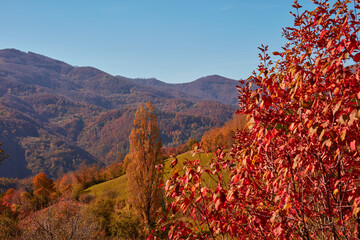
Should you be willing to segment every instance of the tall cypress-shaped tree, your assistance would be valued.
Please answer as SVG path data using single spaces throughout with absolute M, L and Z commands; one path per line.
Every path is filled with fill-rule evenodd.
M 141 103 L 139 106 L 135 114 L 134 125 L 129 138 L 130 144 L 130 150 L 129 154 L 130 162 L 127 169 L 128 183 L 129 202 L 136 211 L 138 212 L 147 228 L 147 229 L 151 228 L 155 221 L 155 213 L 160 207 L 162 202 L 163 196 L 162 190 L 158 187 L 162 176 L 160 172 L 156 169 L 156 165 L 161 164 L 161 151 L 162 143 L 160 138 L 159 140 L 159 130 L 154 109 L 151 103 L 147 101 L 145 109 Z

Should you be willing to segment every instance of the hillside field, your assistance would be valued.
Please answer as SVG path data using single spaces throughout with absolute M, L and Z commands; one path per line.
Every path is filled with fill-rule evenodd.
M 126 174 L 115 179 L 98 184 L 90 187 L 85 190 L 84 193 L 91 196 L 94 196 L 95 198 L 100 197 L 105 195 L 114 194 L 118 200 L 126 200 L 127 196 L 126 185 L 127 187 L 127 179 Z M 190 152 L 186 152 L 175 157 L 179 160 L 176 168 L 178 168 L 180 173 L 182 172 L 183 162 L 187 160 L 192 160 L 199 159 L 200 154 L 200 159 L 202 166 L 208 163 L 210 159 L 213 155 L 213 153 L 203 153 L 194 155 Z M 164 161 L 164 173 L 163 171 L 164 181 L 168 179 L 169 175 L 173 169 L 170 166 L 174 158 L 169 158 Z M 212 180 L 205 177 L 204 180 L 207 183 L 211 184 Z

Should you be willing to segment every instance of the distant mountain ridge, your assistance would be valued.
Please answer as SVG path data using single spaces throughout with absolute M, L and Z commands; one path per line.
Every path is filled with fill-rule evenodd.
M 0 50 L 0 67 L 1 73 L 9 74 L 14 73 L 6 69 L 18 68 L 20 66 L 24 68 L 22 70 L 28 72 L 30 67 L 34 70 L 36 68 L 45 72 L 47 76 L 41 76 L 36 83 L 41 86 L 67 91 L 84 89 L 89 90 L 102 90 L 105 92 L 116 92 L 120 91 L 124 93 L 128 93 L 129 89 L 137 87 L 146 92 L 153 91 L 157 91 L 165 96 L 169 95 L 168 92 L 171 88 L 171 93 L 179 97 L 217 101 L 236 106 L 237 102 L 237 93 L 236 86 L 239 82 L 217 75 L 213 75 L 200 78 L 192 82 L 187 83 L 173 84 L 163 82 L 154 78 L 144 79 L 137 78 L 133 79 L 120 76 L 113 76 L 95 68 L 91 67 L 74 67 L 66 63 L 45 56 L 30 52 L 26 53 L 15 49 Z M 50 77 L 55 74 L 59 74 L 60 78 L 48 83 L 44 82 L 44 77 Z M 37 77 L 34 73 L 27 77 L 28 81 Z M 23 75 L 16 75 L 17 79 L 22 79 Z M 151 87 L 150 91 L 147 87 Z
M 238 81 L 220 76 L 221 75 L 212 75 L 200 78 L 192 82 L 184 83 L 179 83 L 171 84 L 163 82 L 154 78 L 146 79 L 133 79 L 137 82 L 142 84 L 146 86 L 155 87 L 159 87 L 163 89 L 173 89 L 189 96 L 191 96 L 197 99 L 203 99 L 217 101 L 228 105 L 232 105 L 236 106 L 238 102 L 237 97 L 238 95 L 236 89 L 237 84 L 238 86 Z
M 0 50 L 0 140 L 11 156 L 4 166 L 0 166 L 0 176 L 24 177 L 44 171 L 52 177 L 74 169 L 82 162 L 106 164 L 122 159 L 128 148 L 128 137 L 132 124 L 133 115 L 138 105 L 150 100 L 156 108 L 160 126 L 161 136 L 166 146 L 174 146 L 185 142 L 190 138 L 200 138 L 203 132 L 214 126 L 220 126 L 231 117 L 236 108 L 237 96 L 236 81 L 216 75 L 204 77 L 189 83 L 171 84 L 154 79 L 132 79 L 120 76 L 113 76 L 93 67 L 75 67 L 63 62 L 31 52 L 26 53 L 15 49 Z

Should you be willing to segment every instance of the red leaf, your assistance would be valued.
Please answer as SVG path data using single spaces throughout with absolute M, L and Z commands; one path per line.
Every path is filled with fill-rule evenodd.
M 292 123 L 289 128 L 290 131 L 294 130 L 295 126 L 295 123 Z
M 325 29 L 321 34 L 320 37 L 321 40 L 327 32 Z
M 239 181 L 240 177 L 238 173 L 234 178 L 233 180 L 233 184 L 235 184 Z
M 245 194 L 245 198 L 247 198 L 250 192 L 250 188 L 248 188 Z
M 281 234 L 283 231 L 283 229 L 279 223 L 278 228 L 277 226 L 274 230 L 275 235 L 277 236 L 281 235 Z
M 337 49 L 338 53 L 342 53 L 340 52 L 342 51 L 344 47 L 342 43 L 342 42 L 338 45 Z
M 353 58 L 353 59 L 355 62 L 359 62 L 360 60 L 360 53 L 357 53 Z
M 353 38 L 350 43 L 348 47 L 348 50 L 351 55 L 352 53 L 356 48 L 357 44 L 357 42 L 355 38 L 354 38 Z
M 177 158 L 175 158 L 170 165 L 171 168 L 173 168 L 178 162 Z
M 206 196 L 207 190 L 206 186 L 205 188 L 204 186 L 201 190 L 201 191 L 203 197 Z
M 350 144 L 350 146 L 351 150 L 356 151 L 356 140 L 353 140 Z
M 231 236 L 235 235 L 235 234 L 237 231 L 237 226 L 235 225 L 236 226 L 231 226 L 230 224 L 229 228 L 230 234 Z
M 215 204 L 215 210 L 217 210 L 218 211 L 220 207 L 221 203 L 221 202 L 219 199 Z
M 226 200 L 226 196 L 223 191 L 222 193 L 221 191 L 220 195 L 220 199 L 221 203 L 224 203 Z

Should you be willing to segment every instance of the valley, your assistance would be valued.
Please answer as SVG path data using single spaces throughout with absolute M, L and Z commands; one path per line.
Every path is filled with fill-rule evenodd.
M 237 81 L 214 75 L 201 78 L 189 83 L 169 84 L 152 78 L 146 79 L 132 79 L 120 76 L 113 76 L 92 67 L 75 67 L 60 61 L 31 52 L 26 53 L 13 49 L 0 50 L 0 142 L 4 142 L 4 150 L 11 155 L 0 169 L 0 176 L 23 178 L 43 172 L 54 179 L 69 171 L 73 171 L 83 162 L 102 166 L 122 161 L 129 149 L 128 140 L 136 108 L 139 104 L 149 101 L 155 106 L 164 147 L 175 147 L 191 139 L 200 140 L 203 133 L 215 126 L 221 126 L 235 113 L 237 102 Z

